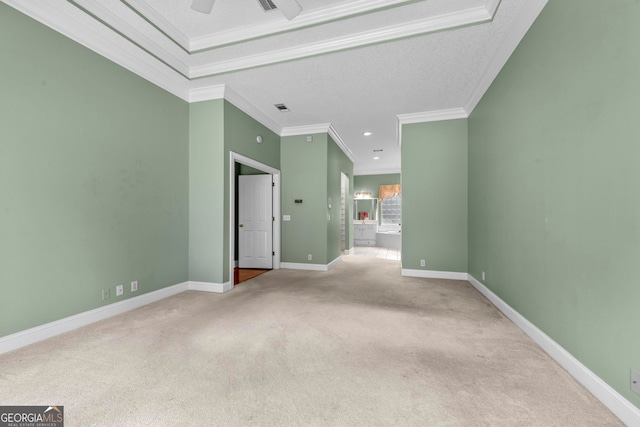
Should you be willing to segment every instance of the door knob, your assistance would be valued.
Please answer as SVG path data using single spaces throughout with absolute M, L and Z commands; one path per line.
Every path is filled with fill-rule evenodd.
M 243 224 L 239 224 L 239 227 L 243 227 L 244 225 Z

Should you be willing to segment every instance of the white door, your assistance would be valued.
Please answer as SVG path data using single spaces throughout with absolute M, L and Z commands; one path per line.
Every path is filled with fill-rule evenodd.
M 239 175 L 239 214 L 238 219 L 239 253 L 239 268 L 273 269 L 273 249 L 272 245 L 273 231 L 273 211 L 272 206 L 273 178 L 269 173 L 262 175 Z

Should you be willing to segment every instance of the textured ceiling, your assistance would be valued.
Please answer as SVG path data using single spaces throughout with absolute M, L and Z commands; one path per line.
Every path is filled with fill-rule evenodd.
M 332 133 L 354 161 L 356 173 L 386 173 L 400 171 L 400 150 L 398 142 L 398 120 L 429 120 L 430 116 L 449 118 L 467 116 L 548 0 L 297 0 L 305 11 L 290 22 L 278 11 L 264 12 L 257 0 L 217 0 L 211 14 L 201 14 L 190 9 L 190 0 L 1 0 L 188 101 L 226 97 L 279 134 L 306 133 L 330 125 Z M 284 102 L 292 111 L 283 114 L 273 106 Z M 374 160 L 373 149 L 383 149 L 379 160 Z M 369 138 L 362 135 L 364 131 L 374 132 Z

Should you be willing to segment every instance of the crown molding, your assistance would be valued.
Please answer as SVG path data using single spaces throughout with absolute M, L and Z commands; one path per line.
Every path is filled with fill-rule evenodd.
M 260 24 L 241 27 L 208 35 L 193 38 L 188 46 L 190 52 L 206 50 L 225 45 L 299 29 L 349 17 L 354 15 L 372 12 L 379 9 L 411 2 L 408 0 L 359 0 L 359 1 L 341 4 L 300 14 L 295 20 L 289 21 L 284 18 Z
M 454 108 L 452 109 L 448 109 L 431 111 L 397 115 L 397 118 L 400 125 L 416 123 L 439 121 L 464 118 L 469 116 L 464 108 Z
M 304 12 L 293 21 L 289 21 L 284 18 L 260 24 L 240 27 L 231 30 L 221 31 L 213 34 L 196 37 L 191 39 L 160 14 L 144 0 L 120 0 L 173 42 L 187 52 L 192 53 L 262 37 L 303 28 L 364 13 L 372 12 L 378 9 L 408 3 L 412 0 L 361 0 L 345 4 L 341 4 L 305 13 Z
M 353 176 L 370 175 L 374 175 L 397 174 L 401 174 L 401 168 L 392 168 L 370 169 L 364 169 L 360 170 L 354 168 Z
M 121 66 L 139 76 L 182 99 L 188 102 L 188 88 L 189 82 L 169 67 L 161 63 L 155 58 L 140 48 L 139 52 L 135 53 L 123 50 L 122 46 L 102 35 L 95 28 L 91 28 L 81 21 L 74 19 L 46 1 L 38 2 L 25 2 L 17 0 L 2 0 L 3 2 L 37 21 Z
M 186 35 L 160 14 L 144 0 L 121 0 L 123 4 L 124 4 L 166 37 L 172 42 L 185 51 L 189 53 L 190 49 L 190 41 L 188 36 Z
M 216 85 L 208 86 L 197 88 L 190 88 L 188 96 L 188 102 L 191 103 L 205 101 L 210 100 L 221 99 L 225 97 L 225 84 L 220 84 Z
M 19 0 L 3 0 L 9 5 L 61 33 L 179 97 L 186 100 L 190 97 L 189 79 L 196 78 L 302 58 L 422 34 L 491 21 L 501 0 L 486 0 L 486 5 L 405 23 L 349 35 L 315 43 L 198 66 L 191 66 L 174 54 L 155 43 L 107 9 L 94 2 L 86 0 L 67 0 L 72 5 L 103 27 L 99 30 L 53 6 L 48 2 L 23 2 Z M 547 0 L 533 0 L 539 7 L 527 7 L 534 10 L 533 18 L 523 20 L 516 42 L 507 43 L 504 55 L 496 55 L 494 70 L 485 71 L 482 84 L 477 88 L 468 104 L 474 107 L 501 67 L 522 37 Z M 182 32 L 166 30 L 163 18 L 144 0 L 120 0 L 130 9 L 141 16 L 151 16 L 145 21 L 170 40 L 184 49 L 189 39 Z M 358 13 L 363 13 L 383 7 L 400 5 L 411 0 L 363 0 L 358 2 L 329 8 L 334 17 L 343 17 Z M 104 31 L 115 32 L 139 49 L 139 53 L 123 50 L 121 44 L 106 37 Z M 318 11 L 309 13 L 306 19 L 318 19 Z
M 353 164 L 355 162 L 355 156 L 344 141 L 333 125 L 329 123 L 324 124 L 320 124 L 304 126 L 287 127 L 282 129 L 280 135 L 281 137 L 290 136 L 306 135 L 322 133 L 327 133 Z
M 165 49 L 150 39 L 138 30 L 130 25 L 109 9 L 94 0 L 67 0 L 67 2 L 92 18 L 96 21 L 122 37 L 158 60 L 184 77 L 189 74 L 189 65 L 181 60 L 175 55 Z
M 214 63 L 191 67 L 189 78 L 199 78 L 239 70 L 329 53 L 342 50 L 429 33 L 475 24 L 491 21 L 493 17 L 485 7 L 478 7 L 465 10 L 372 30 L 284 49 L 277 50 Z
M 451 109 L 437 110 L 432 111 L 403 114 L 397 115 L 397 127 L 396 132 L 397 136 L 398 146 L 402 146 L 402 126 L 406 124 L 423 123 L 430 122 L 466 118 L 469 116 L 467 112 L 464 108 L 455 108 Z
M 224 85 L 224 99 L 231 103 L 258 122 L 269 129 L 277 135 L 281 134 L 282 127 L 270 118 L 259 109 L 250 103 L 226 85 Z
M 485 70 L 478 84 L 469 99 L 464 106 L 464 110 L 471 114 L 484 95 L 519 44 L 531 26 L 548 2 L 548 0 L 529 0 L 524 6 L 523 10 L 495 52 L 488 66 Z
M 333 139 L 336 144 L 351 161 L 354 165 L 356 161 L 355 156 L 351 150 L 348 147 L 333 125 L 330 125 L 328 132 L 330 137 Z
M 328 133 L 331 126 L 330 122 L 324 124 L 320 124 L 300 126 L 286 127 L 281 130 L 280 135 L 281 137 L 292 136 L 306 135 L 322 133 Z
M 220 99 L 224 99 L 232 104 L 258 122 L 279 136 L 281 132 L 281 127 L 260 110 L 251 104 L 225 84 L 217 84 L 219 85 L 206 86 L 198 88 L 193 88 L 189 91 L 188 102 L 192 103 Z

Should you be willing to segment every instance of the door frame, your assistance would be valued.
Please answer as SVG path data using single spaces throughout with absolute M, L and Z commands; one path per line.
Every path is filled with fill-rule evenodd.
M 273 239 L 272 243 L 275 254 L 273 257 L 273 269 L 280 269 L 281 253 L 280 183 L 280 170 L 274 168 L 237 153 L 230 151 L 230 165 L 229 169 L 230 173 L 229 180 L 230 185 L 229 192 L 229 277 L 232 283 L 235 264 L 235 237 L 236 231 L 235 210 L 236 188 L 235 181 L 236 163 L 242 164 L 272 175 L 274 184 L 272 197 L 273 211 Z

